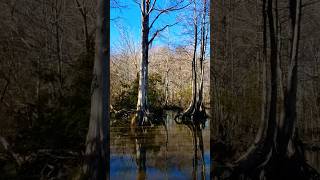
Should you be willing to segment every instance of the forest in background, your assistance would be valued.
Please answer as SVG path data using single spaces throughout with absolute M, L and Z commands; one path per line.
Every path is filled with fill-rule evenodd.
M 190 59 L 191 50 L 187 47 L 179 47 L 172 49 L 165 47 L 153 47 L 150 52 L 150 78 L 149 76 L 150 86 L 149 99 L 152 107 L 159 108 L 164 108 L 183 109 L 187 107 L 190 102 L 192 96 L 191 81 L 192 77 L 191 72 L 191 65 L 192 61 Z M 138 83 L 137 78 L 139 56 L 138 47 L 132 47 L 132 45 L 127 45 L 122 48 L 121 52 L 111 55 L 111 104 L 115 110 L 120 110 L 122 109 L 131 110 L 136 108 Z M 205 103 L 208 108 L 209 106 L 209 60 L 204 61 L 205 73 L 204 85 Z
M 263 98 L 262 94 L 264 81 L 263 77 L 262 44 L 262 21 L 261 8 L 262 1 L 257 0 L 253 0 L 249 2 L 236 2 L 232 0 L 224 1 L 224 7 L 220 6 L 222 15 L 224 17 L 223 24 L 220 24 L 219 28 L 224 28 L 220 32 L 222 36 L 217 41 L 221 46 L 221 52 L 212 64 L 212 90 L 215 107 L 215 115 L 213 121 L 221 119 L 224 124 L 227 138 L 230 141 L 238 141 L 232 137 L 239 137 L 251 141 L 258 128 Z M 319 57 L 320 51 L 320 30 L 318 26 L 320 22 L 320 17 L 318 11 L 320 8 L 320 3 L 305 0 L 302 12 L 301 23 L 301 30 L 299 59 L 298 84 L 297 121 L 300 134 L 304 140 L 313 143 L 319 143 L 320 119 L 320 61 Z M 288 65 L 287 60 L 290 48 L 287 42 L 289 38 L 288 33 L 289 29 L 288 20 L 285 16 L 288 12 L 287 1 L 278 0 L 279 14 L 281 26 L 281 53 L 278 54 L 284 59 L 280 63 L 283 85 L 286 81 L 284 79 L 288 70 Z M 218 133 L 218 127 L 214 127 L 213 134 Z
M 53 177 L 69 179 L 74 176 L 78 176 L 81 168 L 90 112 L 90 95 L 95 44 L 96 14 L 96 1 L 83 1 L 77 0 L 73 1 L 59 0 L 49 1 L 27 0 L 20 1 L 2 0 L 0 4 L 0 89 L 0 133 L 1 137 L 0 160 L 1 178 L 48 178 Z
M 120 35 L 121 41 L 115 41 L 111 42 L 111 86 L 111 113 L 118 117 L 126 112 L 126 114 L 132 114 L 139 111 L 140 104 L 142 100 L 141 108 L 146 108 L 141 112 L 152 113 L 169 109 L 181 111 L 191 105 L 193 101 L 193 96 L 203 95 L 203 101 L 206 107 L 209 108 L 209 50 L 209 17 L 207 9 L 209 8 L 209 2 L 205 1 L 181 1 L 140 1 L 142 2 L 134 1 L 130 3 L 125 1 L 118 1 L 114 14 L 115 18 L 111 18 L 111 25 Z M 141 28 L 141 33 L 139 38 L 133 36 L 133 32 L 128 33 L 133 28 L 128 25 L 125 14 L 122 10 L 125 8 L 133 9 L 133 6 L 140 7 L 135 10 L 141 9 L 141 22 L 132 26 Z M 140 91 L 147 94 L 141 97 L 147 96 L 146 105 L 144 105 L 144 100 L 140 99 Z M 142 11 L 143 7 L 142 3 L 145 3 L 146 12 Z M 146 70 L 147 78 L 141 76 Z M 181 39 L 175 43 L 174 39 Z M 144 51 L 144 43 L 147 43 L 146 47 Z M 148 86 L 146 91 L 143 86 Z M 200 86 L 203 81 L 203 88 Z M 144 22 L 148 23 L 145 27 Z M 178 28 L 179 32 L 175 32 Z M 148 79 L 146 83 L 144 79 Z M 199 90 L 203 92 L 195 92 Z M 169 15 L 172 17 L 168 19 Z
M 235 173 L 244 173 L 238 177 L 265 178 L 275 178 L 271 167 L 278 167 L 275 164 L 278 153 L 277 146 L 267 157 L 262 154 L 269 151 L 266 143 L 271 136 L 265 134 L 266 128 L 271 129 L 273 121 L 278 127 L 278 136 L 282 136 L 279 123 L 285 116 L 285 125 L 294 122 L 293 137 L 301 140 L 303 145 L 297 145 L 308 151 L 318 152 L 320 148 L 320 138 L 319 134 L 320 128 L 320 64 L 319 60 L 320 32 L 318 27 L 320 22 L 319 12 L 320 6 L 319 1 L 303 0 L 300 5 L 298 1 L 274 0 L 259 1 L 261 0 L 239 1 L 230 0 L 226 1 L 217 1 L 211 6 L 212 15 L 211 26 L 216 27 L 212 33 L 216 35 L 211 39 L 212 47 L 211 85 L 210 92 L 212 105 L 211 142 L 211 149 L 213 161 L 234 163 L 234 168 L 240 171 Z M 297 57 L 293 56 L 294 48 L 294 37 L 297 41 Z M 259 167 L 249 163 L 258 163 L 260 157 L 266 157 Z M 305 162 L 314 167 L 319 160 L 313 161 L 309 159 Z M 277 177 L 287 179 L 279 174 L 285 173 L 286 169 L 280 169 Z M 296 93 L 293 91 L 292 84 L 297 84 Z M 288 164 L 282 164 L 287 170 L 291 168 Z M 311 173 L 303 178 L 310 178 L 315 174 Z M 300 171 L 291 169 L 291 173 Z M 300 150 L 295 146 L 295 152 Z M 306 173 L 308 168 L 302 168 Z M 293 72 L 297 66 L 297 73 Z M 296 101 L 292 96 L 296 94 Z M 219 154 L 222 148 L 223 153 Z M 291 112 L 296 112 L 296 116 Z M 297 11 L 301 14 L 296 15 Z M 244 168 L 240 170 L 236 168 Z

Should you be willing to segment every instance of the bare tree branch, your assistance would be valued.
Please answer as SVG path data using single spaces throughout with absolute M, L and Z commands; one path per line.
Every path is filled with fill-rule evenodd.
M 151 39 L 148 41 L 148 45 L 152 43 L 152 42 L 158 34 L 164 30 L 168 27 L 174 26 L 175 25 L 179 23 L 177 22 L 173 24 L 168 25 L 170 24 L 168 24 L 160 29 L 159 29 L 153 34 Z
M 179 6 L 181 2 L 173 6 L 169 7 L 165 9 L 157 9 L 153 7 L 152 9 L 159 11 L 159 13 L 151 23 L 149 29 L 151 29 L 156 21 L 162 14 L 174 11 L 180 10 L 185 8 L 189 6 L 192 3 L 188 3 L 187 5 L 180 7 Z
M 155 6 L 157 0 L 154 0 L 152 5 L 148 13 L 149 14 L 152 12 Z
M 125 8 L 126 5 L 125 5 L 121 3 L 117 0 L 110 0 L 110 8 Z
M 144 14 L 144 11 L 141 3 L 137 2 L 139 1 L 137 0 L 132 1 L 137 4 L 140 8 L 139 8 L 142 14 Z

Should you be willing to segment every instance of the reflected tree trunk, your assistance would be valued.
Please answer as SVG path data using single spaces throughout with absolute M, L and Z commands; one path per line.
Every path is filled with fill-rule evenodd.
M 198 150 L 200 150 L 201 163 L 201 167 L 200 171 L 201 179 L 205 179 L 206 169 L 204 155 L 204 149 L 203 140 L 202 131 L 199 125 L 192 123 L 194 122 L 190 122 L 188 123 L 184 123 L 190 130 L 192 135 L 193 141 L 193 149 L 194 153 L 192 165 L 193 169 L 192 173 L 193 179 L 198 179 L 198 167 L 199 165 Z
M 137 170 L 138 170 L 137 174 L 137 178 L 138 180 L 142 180 L 146 179 L 146 149 L 144 144 L 146 143 L 140 141 L 142 140 L 138 138 L 134 139 L 136 140 L 135 146 L 136 158 Z

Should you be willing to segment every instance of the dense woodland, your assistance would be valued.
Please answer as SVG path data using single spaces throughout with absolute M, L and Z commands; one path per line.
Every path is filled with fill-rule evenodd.
M 191 62 L 190 57 L 191 50 L 187 47 L 177 47 L 173 49 L 168 47 L 154 47 L 150 50 L 149 79 L 149 100 L 150 106 L 156 108 L 179 109 L 186 108 L 189 104 L 192 96 L 191 81 L 192 78 L 191 69 L 192 60 Z M 128 44 L 118 53 L 111 55 L 111 104 L 115 111 L 126 110 L 133 110 L 136 108 L 137 100 L 137 95 L 138 81 L 137 77 L 139 56 L 138 47 Z M 204 86 L 205 102 L 208 107 L 209 105 L 209 60 L 204 61 L 205 73 Z
M 1 139 L 0 168 L 2 178 L 37 178 L 48 178 L 52 177 L 68 179 L 79 174 L 82 164 L 90 111 L 90 97 L 94 51 L 94 43 L 96 24 L 96 1 L 67 1 L 63 0 L 47 1 L 20 1 L 2 0 L 0 4 L 0 37 L 1 41 L 0 66 L 0 87 L 1 91 L 0 102 L 0 129 Z
M 320 81 L 319 62 L 319 13 L 320 5 L 317 1 L 301 0 L 293 1 L 279 0 L 229 1 L 217 1 L 212 4 L 212 20 L 211 26 L 215 27 L 211 40 L 212 46 L 211 87 L 210 91 L 213 117 L 211 125 L 211 143 L 212 160 L 223 164 L 227 167 L 221 172 L 218 166 L 212 166 L 216 179 L 228 177 L 232 179 L 242 178 L 257 179 L 319 179 L 319 174 L 311 167 L 315 165 L 305 159 L 305 151 L 319 151 L 319 133 L 320 121 L 319 117 L 320 107 L 319 101 L 320 95 L 319 85 Z M 229 163 L 233 165 L 225 165 Z

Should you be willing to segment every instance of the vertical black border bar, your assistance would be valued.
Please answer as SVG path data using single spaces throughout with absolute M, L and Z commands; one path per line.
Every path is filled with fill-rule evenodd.
M 103 127 L 106 128 L 105 134 L 103 134 L 105 138 L 103 138 L 104 140 L 103 144 L 104 143 L 106 162 L 106 169 L 107 173 L 106 175 L 106 179 L 110 179 L 110 143 L 110 127 L 109 129 L 110 121 L 109 111 L 110 97 L 110 1 L 108 0 L 104 0 L 103 7 L 104 20 L 103 21 L 103 35 L 104 33 L 103 40 L 104 53 L 103 68 L 103 116 L 102 116 L 104 120 L 103 123 Z

